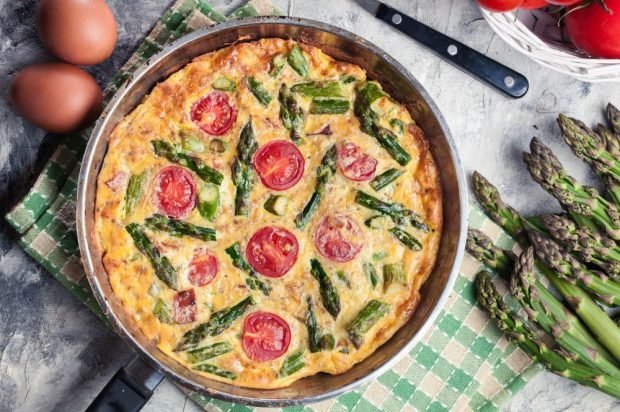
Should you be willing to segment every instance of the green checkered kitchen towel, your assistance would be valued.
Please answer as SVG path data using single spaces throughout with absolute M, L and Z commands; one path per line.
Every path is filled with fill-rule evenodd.
M 454 288 L 445 307 L 433 327 L 418 345 L 389 371 L 370 384 L 334 399 L 297 409 L 338 411 L 347 410 L 371 411 L 430 410 L 428 411 L 495 409 L 523 386 L 528 379 L 538 370 L 522 352 L 508 342 L 475 304 L 472 280 L 480 265 L 471 257 L 466 256 Z M 101 311 L 92 295 L 81 264 L 75 230 L 75 212 L 77 180 L 81 160 L 89 132 L 67 136 L 50 159 L 29 193 L 5 218 L 21 234 L 20 245 L 61 283 L 103 319 Z M 166 12 L 134 54 L 113 79 L 105 94 L 106 100 L 110 98 L 121 84 L 128 79 L 131 73 L 165 45 L 191 31 L 234 17 L 281 14 L 268 0 L 252 0 L 225 18 L 202 0 L 179 0 Z M 512 247 L 510 240 L 476 208 L 472 207 L 469 218 L 471 226 L 485 231 L 505 247 Z M 215 400 L 185 390 L 192 399 L 205 409 L 226 411 L 245 409 L 241 406 Z

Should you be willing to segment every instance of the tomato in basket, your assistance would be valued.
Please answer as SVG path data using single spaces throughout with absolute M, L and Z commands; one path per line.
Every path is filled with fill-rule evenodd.
M 569 37 L 574 44 L 581 50 L 594 57 L 614 59 L 620 59 L 620 0 L 605 0 L 605 4 L 610 11 L 606 11 L 598 2 L 592 2 L 587 7 L 576 6 L 569 10 L 564 19 Z
M 492 12 L 507 12 L 515 10 L 519 8 L 524 2 L 524 0 L 477 0 L 479 5 L 483 8 Z

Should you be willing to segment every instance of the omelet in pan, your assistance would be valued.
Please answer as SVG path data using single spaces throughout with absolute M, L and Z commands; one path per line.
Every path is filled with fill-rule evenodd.
M 113 290 L 142 332 L 167 354 L 194 372 L 235 385 L 264 389 L 284 387 L 301 378 L 319 373 L 341 374 L 373 353 L 409 319 L 420 298 L 420 288 L 434 266 L 442 229 L 442 196 L 437 169 L 424 135 L 405 108 L 389 96 L 377 82 L 369 81 L 360 66 L 334 60 L 317 48 L 283 39 L 265 39 L 255 42 L 241 43 L 201 56 L 156 86 L 137 108 L 124 118 L 113 131 L 98 182 L 96 201 L 96 237 Z

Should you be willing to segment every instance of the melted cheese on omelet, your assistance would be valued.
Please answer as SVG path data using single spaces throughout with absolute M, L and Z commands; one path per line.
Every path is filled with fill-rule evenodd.
M 293 221 L 314 190 L 317 167 L 329 146 L 346 139 L 353 142 L 378 161 L 377 174 L 394 167 L 400 167 L 372 137 L 362 132 L 352 109 L 341 115 L 306 115 L 305 134 L 311 134 L 330 124 L 333 135 L 304 136 L 299 149 L 305 158 L 305 172 L 299 183 L 282 193 L 290 198 L 287 215 L 281 217 L 268 213 L 262 206 L 272 192 L 256 180 L 250 196 L 251 210 L 249 217 L 234 216 L 235 189 L 230 172 L 241 128 L 251 119 L 259 147 L 274 139 L 290 139 L 279 118 L 278 89 L 283 82 L 289 85 L 311 80 L 337 80 L 349 75 L 365 81 L 365 72 L 358 66 L 334 60 L 316 48 L 300 43 L 311 69 L 308 79 L 302 79 L 288 64 L 275 79 L 268 74 L 274 55 L 288 53 L 295 43 L 279 39 L 264 39 L 257 42 L 239 44 L 201 56 L 155 87 L 137 108 L 120 122 L 111 135 L 107 154 L 98 179 L 96 202 L 96 237 L 104 255 L 103 261 L 113 290 L 146 337 L 155 342 L 163 352 L 190 368 L 186 353 L 173 351 L 183 334 L 209 319 L 212 312 L 231 306 L 252 293 L 256 304 L 219 336 L 206 338 L 200 346 L 225 341 L 233 345 L 232 351 L 208 361 L 237 375 L 233 381 L 199 371 L 210 378 L 246 387 L 265 388 L 285 387 L 300 378 L 322 372 L 333 374 L 343 373 L 367 357 L 394 334 L 410 317 L 420 297 L 419 290 L 434 265 L 441 233 L 441 193 L 437 170 L 422 132 L 415 124 L 404 107 L 385 96 L 374 104 L 384 126 L 389 128 L 388 119 L 398 118 L 407 125 L 399 142 L 412 157 L 405 174 L 394 183 L 377 193 L 370 188 L 369 183 L 349 181 L 338 171 L 329 182 L 319 207 L 304 230 L 297 229 Z M 159 297 L 171 307 L 174 292 L 155 277 L 150 261 L 137 250 L 124 226 L 132 222 L 140 223 L 158 211 L 154 199 L 154 175 L 171 162 L 154 154 L 150 142 L 156 138 L 179 144 L 181 131 L 189 131 L 202 138 L 206 145 L 211 138 L 191 121 L 189 113 L 194 103 L 213 90 L 212 81 L 223 75 L 237 82 L 237 91 L 227 93 L 238 114 L 233 127 L 220 138 L 229 143 L 225 153 L 204 152 L 197 155 L 204 162 L 222 172 L 225 177 L 220 189 L 220 205 L 216 221 L 209 223 L 194 209 L 185 221 L 217 229 L 217 242 L 206 242 L 188 237 L 172 237 L 163 232 L 148 232 L 150 239 L 177 271 L 181 290 L 194 288 L 198 313 L 195 321 L 187 324 L 163 324 L 153 315 L 153 308 Z M 251 235 L 263 226 L 281 226 L 295 235 L 299 244 L 299 253 L 295 264 L 284 277 L 269 280 L 273 289 L 269 296 L 249 289 L 245 282 L 246 274 L 234 267 L 224 249 L 238 240 L 243 251 Z M 362 222 L 377 213 L 355 204 L 354 197 L 359 188 L 385 201 L 401 203 L 421 216 L 432 229 L 429 233 L 413 232 L 423 245 L 421 252 L 408 249 L 385 230 L 367 228 Z M 257 310 L 275 313 L 287 322 L 291 330 L 291 341 L 287 353 L 272 361 L 256 362 L 247 358 L 240 340 L 245 316 Z M 336 263 L 321 256 L 314 246 L 313 236 L 322 217 L 338 213 L 349 214 L 364 231 L 365 242 L 361 252 L 349 263 Z M 320 330 L 333 333 L 337 344 L 334 350 L 312 353 L 305 351 L 303 369 L 282 379 L 278 373 L 287 355 L 307 346 L 308 336 L 304 321 L 307 309 L 306 296 L 314 295 Z M 356 350 L 348 340 L 345 327 L 372 298 L 390 303 L 390 311 L 364 335 L 364 344 Z M 310 274 L 310 258 L 319 259 L 339 293 L 342 308 L 335 321 L 320 304 L 318 282 Z M 189 260 L 200 249 L 216 255 L 220 270 L 211 284 L 196 288 L 187 280 Z M 392 285 L 385 293 L 381 284 L 373 289 L 362 268 L 363 262 L 373 262 L 380 277 L 385 263 L 403 262 L 407 273 L 406 285 Z M 146 172 L 150 178 L 132 215 L 124 217 L 124 199 L 128 176 Z M 242 81 L 247 75 L 261 81 L 272 97 L 271 103 L 264 108 Z M 349 101 L 354 102 L 355 83 L 344 85 Z M 297 95 L 306 114 L 311 101 Z M 343 270 L 350 286 L 334 275 Z M 375 261 L 377 253 L 386 256 Z

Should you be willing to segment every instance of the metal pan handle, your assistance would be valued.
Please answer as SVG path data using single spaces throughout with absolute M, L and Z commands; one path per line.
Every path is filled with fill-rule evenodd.
M 135 412 L 140 411 L 153 394 L 154 390 L 163 379 L 164 375 L 143 361 L 137 354 L 129 363 L 128 365 L 120 369 L 112 378 L 87 409 L 86 412 Z

